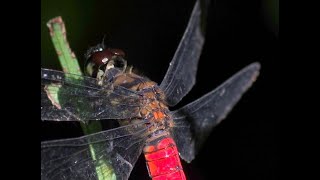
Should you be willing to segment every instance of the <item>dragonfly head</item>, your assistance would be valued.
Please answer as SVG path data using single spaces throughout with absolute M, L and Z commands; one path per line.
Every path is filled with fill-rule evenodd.
M 125 55 L 125 54 L 121 49 L 106 48 L 103 43 L 102 44 L 98 44 L 97 46 L 89 48 L 89 49 L 85 55 L 86 60 L 85 67 L 85 73 L 89 76 L 96 78 L 100 72 L 104 73 L 107 70 L 112 68 L 116 68 L 125 69 L 126 67 L 126 61 L 123 59 Z

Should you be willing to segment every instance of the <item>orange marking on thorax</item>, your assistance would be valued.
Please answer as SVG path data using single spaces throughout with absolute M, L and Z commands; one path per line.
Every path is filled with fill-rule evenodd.
M 153 112 L 154 118 L 157 119 L 158 119 L 158 115 L 157 112 Z
M 163 112 L 159 111 L 155 111 L 157 112 L 153 112 L 154 117 L 156 120 L 159 119 L 163 119 L 165 115 L 164 116 Z
M 164 113 L 160 111 L 158 113 L 158 117 L 161 119 L 165 118 L 164 117 Z

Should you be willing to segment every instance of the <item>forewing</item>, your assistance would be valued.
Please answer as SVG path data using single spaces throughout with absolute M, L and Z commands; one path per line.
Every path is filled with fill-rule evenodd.
M 77 138 L 41 142 L 41 179 L 46 180 L 56 179 L 63 180 L 89 180 L 112 179 L 123 180 L 128 179 L 132 169 L 142 151 L 145 142 L 146 134 L 146 130 L 145 122 L 138 123 L 125 126 Z
M 167 99 L 166 100 L 169 106 L 173 106 L 177 104 L 191 89 L 195 83 L 195 79 L 197 68 L 198 62 L 201 52 L 204 41 L 204 33 L 201 20 L 205 18 L 200 14 L 203 12 L 200 6 L 199 0 L 196 2 L 186 29 L 177 49 L 171 62 L 164 78 L 160 85 L 160 87 L 164 92 Z
M 240 71 L 234 75 L 217 88 L 191 103 L 173 112 L 174 126 L 172 133 L 177 144 L 181 158 L 189 162 L 190 162 L 194 159 L 196 152 L 207 137 L 211 131 L 213 127 L 220 123 L 239 100 L 243 94 L 253 83 L 256 79 L 259 73 L 260 65 L 259 63 L 253 63 Z
M 46 69 L 41 69 L 41 76 L 42 80 L 41 89 L 41 116 L 42 120 L 65 121 L 81 121 L 88 120 L 111 119 L 126 119 L 136 117 L 138 116 L 140 106 L 142 106 L 143 100 L 142 95 L 120 86 L 113 86 L 112 83 L 104 83 L 103 85 L 99 85 L 97 79 L 65 73 L 58 71 Z

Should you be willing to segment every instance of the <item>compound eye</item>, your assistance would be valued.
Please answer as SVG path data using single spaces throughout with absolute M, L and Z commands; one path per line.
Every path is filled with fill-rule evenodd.
M 86 57 L 89 59 L 87 59 L 85 67 L 87 75 L 91 76 L 92 77 L 96 77 L 96 75 L 100 68 L 109 62 L 113 56 L 114 56 L 112 52 L 107 49 L 102 49 L 99 51 L 92 52 L 89 56 Z
M 108 49 L 115 55 L 118 56 L 125 57 L 125 55 L 124 51 L 123 51 L 120 49 L 110 49 L 112 48 Z
M 89 59 L 88 61 L 91 61 L 92 63 L 98 65 L 96 66 L 100 66 L 108 63 L 109 59 L 110 61 L 113 55 L 114 54 L 107 49 L 105 49 L 105 50 L 93 53 Z

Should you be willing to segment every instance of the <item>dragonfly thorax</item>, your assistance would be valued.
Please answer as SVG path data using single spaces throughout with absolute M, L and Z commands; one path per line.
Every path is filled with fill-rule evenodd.
M 117 86 L 121 86 L 141 94 L 141 98 L 144 105 L 139 108 L 139 119 L 147 120 L 150 134 L 156 133 L 157 130 L 161 130 L 168 129 L 172 126 L 172 118 L 169 110 L 165 102 L 165 96 L 162 91 L 156 83 L 146 78 L 131 72 L 126 73 L 120 73 L 113 78 L 113 84 Z

